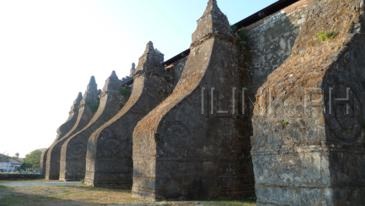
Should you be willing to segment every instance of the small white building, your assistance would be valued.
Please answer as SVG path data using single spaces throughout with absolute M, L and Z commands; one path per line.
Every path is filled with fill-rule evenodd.
M 16 172 L 18 168 L 21 168 L 19 167 L 23 164 L 21 162 L 13 159 L 9 159 L 9 160 L 1 162 L 0 163 L 0 172 L 5 172 L 7 173 Z

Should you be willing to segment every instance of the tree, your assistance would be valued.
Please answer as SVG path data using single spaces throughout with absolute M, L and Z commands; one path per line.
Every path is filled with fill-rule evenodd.
M 39 169 L 40 167 L 40 160 L 42 152 L 42 150 L 38 149 L 39 150 L 35 150 L 25 156 L 23 163 L 22 168 L 26 168 Z

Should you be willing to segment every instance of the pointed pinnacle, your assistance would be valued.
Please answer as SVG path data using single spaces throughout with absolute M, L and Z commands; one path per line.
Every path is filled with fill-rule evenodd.
M 105 92 L 111 91 L 113 90 L 117 90 L 120 86 L 121 82 L 116 74 L 116 73 L 114 70 L 111 75 L 106 80 L 102 91 Z
M 92 85 L 96 85 L 96 81 L 94 76 L 91 76 L 90 80 L 88 85 L 91 86 Z
M 230 26 L 227 18 L 222 12 L 219 8 L 216 0 L 209 0 L 205 11 L 203 15 L 198 21 L 197 29 L 195 31 L 192 36 L 192 45 L 195 45 L 195 43 L 198 43 L 210 34 L 213 34 L 213 36 L 217 36 L 219 33 L 221 36 L 225 36 L 228 38 L 232 38 L 232 35 Z
M 132 76 L 134 75 L 136 71 L 136 67 L 135 63 L 132 63 L 132 66 L 130 70 L 130 77 L 134 77 Z
M 149 41 L 146 46 L 145 52 L 144 53 L 146 54 L 152 52 L 150 51 L 154 51 L 154 49 L 153 42 L 151 41 Z
M 110 79 L 117 79 L 118 81 L 118 77 L 115 71 L 113 70 L 109 78 Z
M 81 101 L 82 97 L 82 92 L 79 92 L 77 97 L 76 100 L 79 100 L 80 99 Z
M 208 3 L 209 6 L 212 6 L 217 7 L 217 1 L 215 0 L 209 0 Z
M 86 90 L 84 95 L 84 99 L 85 98 L 91 94 L 89 93 L 95 93 L 97 90 L 97 86 L 96 81 L 94 76 L 91 76 L 91 77 Z
M 92 75 L 91 77 L 83 98 L 86 102 L 91 101 L 91 99 L 95 99 L 97 96 L 97 85 L 95 79 L 94 75 L 93 77 Z
M 156 68 L 156 65 L 160 65 L 162 64 L 164 59 L 164 55 L 156 49 L 154 47 L 152 42 L 151 41 L 147 43 L 146 48 L 144 53 L 139 59 L 138 65 L 136 69 L 135 76 L 137 73 L 138 75 L 140 71 L 149 72 L 152 70 L 150 69 Z
M 209 0 L 207 4 L 206 10 L 205 10 L 204 14 L 211 13 L 213 11 L 220 11 L 220 10 L 219 8 L 216 0 Z

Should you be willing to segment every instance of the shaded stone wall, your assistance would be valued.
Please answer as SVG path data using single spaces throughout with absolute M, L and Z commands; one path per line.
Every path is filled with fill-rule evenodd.
M 325 113 L 325 127 L 328 152 L 329 169 L 331 184 L 330 189 L 332 197 L 331 202 L 336 205 L 363 205 L 365 202 L 365 131 L 365 61 L 365 49 L 365 39 L 364 32 L 356 35 L 342 52 L 337 61 L 329 68 L 323 81 L 322 88 L 325 92 L 324 97 L 326 105 L 325 109 L 330 112 Z
M 240 51 L 244 58 L 244 67 L 249 74 L 251 81 L 246 86 L 254 93 L 266 80 L 268 75 L 281 65 L 289 56 L 302 24 L 304 23 L 306 16 L 306 9 L 310 1 L 311 0 L 302 0 L 280 11 L 253 24 L 238 31 L 238 36 L 240 37 L 243 44 L 243 51 Z
M 165 65 L 165 70 L 171 73 L 171 75 L 169 76 L 173 77 L 174 87 L 175 87 L 178 82 L 179 81 L 185 65 L 186 63 L 187 57 L 184 57 L 169 65 Z
M 232 91 L 241 87 L 239 73 L 237 48 L 227 18 L 218 8 L 215 0 L 210 0 L 202 18 L 198 22 L 198 27 L 193 36 L 193 41 L 189 55 L 179 82 L 171 95 L 138 123 L 134 131 L 133 140 L 133 187 L 132 191 L 134 195 L 156 200 L 167 199 L 173 199 L 177 200 L 186 199 L 235 198 L 240 198 L 250 196 L 254 194 L 252 165 L 249 156 L 250 146 L 249 137 L 250 133 L 243 130 L 249 122 L 242 121 L 236 96 Z
M 114 116 L 126 102 L 129 96 L 126 95 L 129 91 L 122 87 L 122 82 L 118 78 L 115 72 L 113 71 L 111 76 L 106 80 L 105 85 L 101 94 L 99 107 L 97 111 L 86 127 L 80 131 L 68 138 L 63 145 L 61 151 L 60 174 L 60 180 L 64 180 L 73 181 L 80 180 L 84 179 L 85 171 L 87 142 L 91 134 L 102 125 Z
M 66 140 L 71 136 L 87 125 L 92 118 L 93 114 L 96 112 L 99 102 L 98 91 L 94 76 L 90 80 L 89 84 L 82 100 L 80 104 L 78 115 L 76 122 L 72 129 L 63 137 L 51 145 L 51 146 L 48 150 L 46 162 L 45 178 L 48 180 L 59 180 L 60 158 L 61 147 Z
M 132 184 L 132 133 L 134 128 L 138 121 L 162 101 L 165 97 L 171 93 L 173 82 L 169 82 L 171 76 L 164 70 L 163 63 L 163 55 L 158 50 L 154 49 L 152 42 L 147 45 L 145 52 L 139 61 L 134 77 L 132 93 L 129 99 L 122 109 L 114 117 L 92 134 L 89 140 L 87 151 L 85 183 L 89 185 L 109 187 L 118 187 L 130 189 Z
M 286 61 L 268 76 L 266 82 L 257 90 L 253 119 L 252 152 L 255 176 L 258 205 L 363 205 L 365 201 L 365 184 L 364 158 L 365 150 L 364 146 L 365 128 L 365 92 L 364 51 L 365 42 L 363 24 L 363 0 L 313 0 L 306 10 L 306 17 L 296 40 L 291 54 Z

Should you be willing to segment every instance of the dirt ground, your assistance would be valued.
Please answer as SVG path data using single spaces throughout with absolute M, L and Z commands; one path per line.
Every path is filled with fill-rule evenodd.
M 0 181 L 0 206 L 107 206 L 118 206 L 122 205 L 129 206 L 204 206 L 256 206 L 252 201 L 226 201 L 204 202 L 149 202 L 145 200 L 133 198 L 129 191 L 94 188 L 84 186 L 80 183 L 76 182 L 67 183 L 59 182 L 51 182 L 41 181 Z

